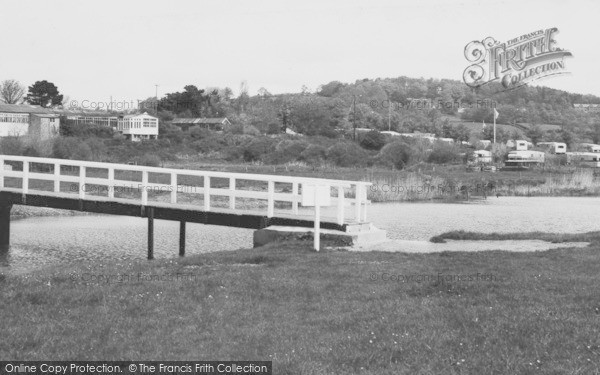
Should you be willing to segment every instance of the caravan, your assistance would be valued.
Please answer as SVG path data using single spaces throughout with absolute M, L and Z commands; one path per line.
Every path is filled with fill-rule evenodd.
M 600 154 L 592 152 L 570 152 L 566 154 L 567 156 L 567 163 L 569 164 L 574 163 L 583 166 L 591 167 L 596 168 L 600 168 Z
M 533 166 L 537 166 L 545 163 L 545 153 L 538 151 L 529 151 L 516 150 L 508 152 L 507 159 L 505 162 L 505 167 L 512 169 L 525 169 L 529 168 Z
M 553 154 L 565 154 L 567 149 L 566 145 L 565 143 L 557 142 L 541 142 L 536 144 L 538 145 L 536 146 L 545 148 L 547 151 Z
M 587 143 L 583 143 L 579 146 L 581 146 L 586 149 L 586 151 L 593 153 L 600 153 L 600 145 Z

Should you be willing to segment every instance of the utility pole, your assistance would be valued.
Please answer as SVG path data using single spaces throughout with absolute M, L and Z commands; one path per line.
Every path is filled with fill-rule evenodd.
M 391 103 L 389 99 L 388 102 L 388 131 L 391 131 Z
M 354 131 L 353 134 L 353 140 L 356 141 L 356 96 L 354 93 L 353 100 L 353 127 Z

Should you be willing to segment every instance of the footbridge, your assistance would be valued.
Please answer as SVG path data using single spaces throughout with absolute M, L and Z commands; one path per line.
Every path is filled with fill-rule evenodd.
M 368 199 L 366 193 L 370 182 L 310 178 L 289 176 L 178 169 L 60 159 L 0 155 L 0 248 L 8 248 L 10 244 L 10 213 L 13 205 L 22 205 L 55 208 L 102 214 L 123 215 L 148 218 L 148 258 L 153 259 L 155 219 L 180 221 L 179 255 L 185 255 L 185 236 L 186 222 L 257 229 L 275 226 L 284 227 L 315 228 L 315 238 L 317 242 L 320 228 L 343 232 L 354 232 L 368 225 L 367 216 Z

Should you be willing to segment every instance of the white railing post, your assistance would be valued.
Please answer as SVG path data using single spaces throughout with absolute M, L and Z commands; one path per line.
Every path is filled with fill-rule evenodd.
M 115 181 L 114 183 L 115 177 L 115 172 L 114 168 L 109 168 L 108 171 L 108 197 L 112 199 L 113 197 L 114 199 L 115 187 Z
M 355 218 L 357 222 L 361 222 L 361 216 L 362 196 L 362 185 L 360 184 L 356 184 L 355 187 Z
M 267 217 L 270 217 L 269 218 L 274 216 L 274 181 L 270 180 L 269 182 L 268 180 L 268 206 Z
M 292 210 L 293 214 L 298 214 L 298 210 L 299 202 L 297 201 L 298 191 L 298 184 L 299 183 L 295 182 L 293 183 L 292 184 L 292 196 L 293 194 Z
M 363 217 L 362 221 L 365 222 L 367 222 L 367 209 L 368 203 L 366 186 L 365 185 L 364 194 L 364 205 L 362 213 Z
M 175 173 L 171 173 L 171 198 L 170 200 L 171 204 L 175 204 L 177 201 L 177 191 L 178 183 L 177 174 Z
M 148 203 L 148 192 L 146 188 L 148 183 L 148 172 L 146 171 L 142 171 L 142 183 L 141 204 L 145 207 Z
M 59 193 L 60 191 L 60 170 L 61 166 L 59 163 L 55 163 L 54 166 L 54 187 L 53 189 L 55 193 Z
M 4 187 L 4 169 L 5 171 L 4 161 L 3 157 L 0 156 L 0 189 L 3 189 Z
M 235 210 L 235 195 L 236 183 L 235 178 L 231 177 L 230 176 L 229 183 L 229 188 L 230 192 L 229 205 L 230 209 Z
M 206 211 L 210 211 L 210 177 L 206 175 L 204 177 L 204 210 Z
M 337 187 L 338 191 L 337 210 L 337 222 L 340 226 L 344 224 L 344 219 L 345 199 L 344 190 L 343 186 L 339 186 Z
M 79 199 L 84 199 L 85 197 L 85 185 L 86 167 L 84 166 L 80 166 L 79 169 L 80 169 L 79 174 Z
M 29 162 L 27 161 L 23 161 L 23 170 L 22 185 L 23 195 L 24 195 L 28 194 L 29 186 L 29 180 L 28 182 L 29 176 Z

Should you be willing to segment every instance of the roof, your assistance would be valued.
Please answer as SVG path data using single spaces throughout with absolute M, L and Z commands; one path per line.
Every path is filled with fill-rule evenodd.
M 146 112 L 142 113 L 144 114 L 134 114 L 123 116 L 124 119 L 137 118 L 148 118 L 157 119 L 159 118 L 150 115 Z
M 119 115 L 117 114 L 101 111 L 94 111 L 79 109 L 75 110 L 69 109 L 51 109 L 52 113 L 65 116 L 69 116 L 92 117 L 119 117 Z
M 177 124 L 222 124 L 226 121 L 230 121 L 226 119 L 228 118 L 176 118 L 172 120 L 172 123 Z
M 53 113 L 51 109 L 41 107 L 41 106 L 26 104 L 10 104 L 0 103 L 0 112 L 7 113 L 12 113 L 33 114 L 31 113 L 40 114 L 51 114 Z

